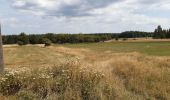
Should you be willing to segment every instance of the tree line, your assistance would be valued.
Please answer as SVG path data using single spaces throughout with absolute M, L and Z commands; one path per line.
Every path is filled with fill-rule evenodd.
M 103 33 L 83 34 L 56 34 L 52 33 L 42 34 L 31 34 L 21 33 L 18 35 L 4 35 L 3 38 L 3 44 L 24 44 L 22 45 L 29 44 L 44 44 L 45 41 L 49 41 L 53 43 L 63 44 L 64 43 L 87 43 L 102 42 L 113 39 L 124 38 L 132 38 L 147 37 L 151 37 L 152 34 L 150 33 L 145 32 L 131 31 L 126 31 L 128 32 L 118 33 Z
M 123 31 L 120 35 L 119 33 L 119 38 L 138 38 L 151 37 L 153 36 L 153 33 L 151 32 L 147 32 L 133 31 L 128 31 L 124 32 Z
M 46 42 L 47 46 L 49 43 L 55 43 L 59 44 L 68 43 L 89 43 L 98 42 L 102 42 L 113 39 L 119 40 L 117 39 L 121 38 L 125 38 L 123 39 L 130 38 L 144 38 L 151 37 L 155 39 L 159 39 L 159 38 L 163 39 L 166 38 L 170 38 L 170 29 L 166 30 L 162 29 L 160 25 L 155 29 L 155 31 L 154 32 L 150 32 L 132 31 L 127 31 L 120 33 L 102 33 L 84 34 L 56 34 L 52 33 L 42 34 L 27 34 L 23 32 L 18 35 L 4 35 L 3 38 L 3 44 L 18 44 L 22 45 L 31 44 L 45 44 Z
M 26 33 L 22 33 L 18 35 L 4 35 L 3 38 L 3 44 L 16 44 L 16 43 L 25 45 L 26 44 L 41 44 L 45 42 L 46 41 L 51 41 L 53 43 L 57 43 L 61 44 L 66 43 L 78 43 L 91 42 L 89 43 L 95 42 L 99 42 L 108 40 L 112 39 L 112 34 L 56 34 L 52 33 L 42 34 L 31 34 L 27 35 Z

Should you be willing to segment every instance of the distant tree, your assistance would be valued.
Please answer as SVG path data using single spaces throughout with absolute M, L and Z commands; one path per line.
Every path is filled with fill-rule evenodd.
M 123 33 L 119 34 L 119 38 L 134 38 L 147 37 L 151 37 L 152 35 L 152 33 L 147 32 L 133 31 L 124 31 L 126 32 L 121 32 Z
M 162 29 L 162 27 L 160 25 L 156 28 L 158 29 L 155 29 L 154 33 L 153 38 L 157 39 L 162 38 L 160 39 L 166 38 L 166 31 Z
M 3 36 L 2 40 L 3 38 L 3 44 L 16 44 L 18 40 L 18 36 L 16 35 L 7 35 Z
M 168 29 L 166 33 L 166 38 L 170 38 L 170 29 Z
M 162 39 L 166 38 L 167 31 L 166 30 L 162 30 L 162 34 L 161 32 L 160 37 Z
M 22 44 L 24 45 L 29 44 L 29 38 L 25 33 L 21 33 L 18 37 L 18 43 L 19 41 L 24 43 Z
M 40 38 L 41 39 L 42 38 L 41 35 L 36 35 L 32 34 L 34 35 L 29 35 L 29 43 L 32 44 L 41 44 Z
M 154 31 L 153 38 L 156 38 L 154 39 L 158 38 L 158 30 L 156 28 Z
M 47 33 L 46 35 L 45 33 L 45 38 L 49 39 L 51 42 L 55 43 L 56 41 L 56 35 L 52 33 Z
M 158 33 L 161 33 L 163 31 L 161 26 L 159 24 L 157 28 Z

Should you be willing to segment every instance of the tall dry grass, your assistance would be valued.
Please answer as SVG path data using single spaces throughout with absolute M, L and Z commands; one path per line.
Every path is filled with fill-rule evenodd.
M 1 76 L 0 84 L 0 88 L 1 98 L 3 98 L 11 100 L 59 100 L 112 100 L 116 98 L 116 94 L 115 94 L 113 86 L 102 73 L 83 68 L 82 69 L 79 62 L 79 64 L 74 62 L 70 62 L 68 63 L 62 64 L 58 66 L 55 66 L 50 68 L 46 68 L 36 69 L 28 71 L 29 70 L 21 71 L 11 71 L 4 73 L 5 74 Z
M 140 55 L 128 55 L 128 56 L 117 58 L 119 59 L 114 59 L 111 64 L 113 67 L 113 76 L 118 78 L 123 81 L 123 83 L 127 91 L 129 91 L 135 95 L 139 95 L 143 97 L 144 99 L 159 100 L 166 100 L 170 99 L 170 65 L 169 58 L 151 57 L 147 57 Z

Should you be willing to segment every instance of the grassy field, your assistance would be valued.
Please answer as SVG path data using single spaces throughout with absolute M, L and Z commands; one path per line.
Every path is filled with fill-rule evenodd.
M 6 69 L 6 73 L 1 76 L 0 85 L 0 91 L 1 99 L 14 100 L 25 100 L 25 98 L 28 100 L 37 100 L 41 99 L 46 100 L 70 100 L 70 98 L 73 100 L 170 100 L 170 42 L 166 42 L 164 41 L 160 42 L 156 41 L 149 42 L 145 41 L 141 42 L 142 41 L 135 42 L 123 41 L 121 42 L 107 42 L 97 43 L 75 44 L 71 44 L 55 45 L 45 48 L 40 45 L 31 46 L 4 46 L 4 53 Z
M 149 55 L 164 56 L 170 56 L 170 41 L 160 41 L 162 42 L 156 41 L 152 41 L 150 42 L 146 41 L 142 42 L 140 41 L 138 42 L 112 42 L 106 43 L 108 42 L 98 43 L 93 43 L 87 44 L 89 43 L 77 44 L 68 44 L 64 45 L 64 46 L 72 48 L 86 48 L 96 51 L 102 51 L 100 52 L 109 51 L 115 53 L 121 53 L 134 52 L 138 52 Z

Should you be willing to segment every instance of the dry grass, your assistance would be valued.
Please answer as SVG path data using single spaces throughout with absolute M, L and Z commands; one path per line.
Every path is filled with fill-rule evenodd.
M 114 91 L 113 85 L 109 81 L 106 76 L 105 77 L 102 73 L 85 68 L 81 67 L 79 63 L 70 61 L 69 62 L 52 67 L 48 68 L 42 68 L 30 70 L 20 69 L 23 71 L 18 71 L 14 70 L 8 71 L 1 76 L 0 85 L 0 92 L 2 95 L 1 99 L 2 98 L 4 97 L 5 99 L 14 100 L 37 100 L 41 99 L 48 100 L 112 100 L 116 98 L 116 94 Z
M 123 83 L 127 91 L 129 91 L 135 95 L 140 95 L 144 98 L 147 99 L 151 99 L 166 100 L 170 99 L 170 73 L 170 66 L 169 59 L 163 58 L 143 57 L 145 56 L 139 55 L 126 55 L 128 56 L 121 57 L 117 59 L 112 59 L 111 64 L 111 65 L 113 69 L 113 76 L 118 78 L 123 81 Z
M 106 54 L 108 53 L 101 54 L 97 54 L 86 56 L 87 57 L 85 61 L 89 61 L 91 65 L 94 69 L 104 73 L 104 74 L 108 76 L 109 80 L 114 82 L 114 87 L 120 98 L 119 99 L 123 100 L 127 100 L 127 98 L 136 100 L 137 99 L 141 99 L 146 100 L 144 99 L 153 100 L 169 100 L 170 98 L 170 58 L 168 57 L 167 57 L 145 56 L 139 53 L 133 52 L 135 53 L 128 53 Z
M 72 97 L 73 100 L 127 100 L 170 100 L 170 57 L 148 56 L 142 54 L 137 52 L 125 53 L 113 53 L 110 51 L 106 51 L 101 53 L 93 51 L 89 49 L 69 48 L 58 46 L 59 47 L 54 46 L 47 48 L 42 48 L 38 46 L 28 46 L 26 47 L 5 47 L 6 61 L 7 70 L 12 73 L 14 69 L 16 72 L 21 72 L 20 77 L 24 77 L 23 72 L 26 69 L 26 80 L 22 83 L 32 85 L 27 87 L 29 91 L 27 92 L 23 88 L 19 91 L 13 96 L 12 95 L 8 96 L 4 95 L 4 98 L 16 99 L 18 95 L 21 97 L 25 96 L 27 94 L 32 97 L 39 97 L 40 93 L 46 91 L 42 87 L 42 91 L 36 90 L 39 92 L 33 93 L 32 86 L 42 83 L 44 83 L 42 86 L 51 89 L 50 84 L 53 84 L 53 82 L 63 82 L 60 91 L 65 87 L 69 87 L 63 92 L 62 96 L 59 92 L 48 92 L 50 96 L 45 98 L 50 100 L 63 99 L 68 100 Z M 40 80 L 34 81 L 29 78 L 33 76 L 36 78 L 39 76 L 45 76 L 41 74 L 52 72 L 54 77 L 49 80 L 43 81 Z M 82 92 L 87 91 L 82 89 L 87 87 L 91 92 L 84 97 L 82 96 Z M 36 69 L 40 71 L 29 73 L 30 68 L 29 67 L 40 68 Z M 107 94 L 103 94 L 103 88 L 107 85 L 108 87 Z M 92 77 L 94 76 L 93 72 L 101 77 L 96 78 Z M 96 83 L 90 83 L 94 78 Z M 67 63 L 65 62 L 70 62 L 75 63 L 72 65 Z M 13 67 L 13 65 L 17 66 L 21 66 L 21 68 Z M 35 75 L 31 73 L 38 73 L 41 75 Z M 68 75 L 71 80 L 67 80 Z M 56 67 L 51 67 L 55 65 Z M 44 65 L 46 70 L 45 72 Z M 66 72 L 69 70 L 69 73 Z M 22 81 L 24 80 L 18 79 Z M 81 86 L 85 86 L 83 88 Z M 52 87 L 55 88 L 56 86 Z

